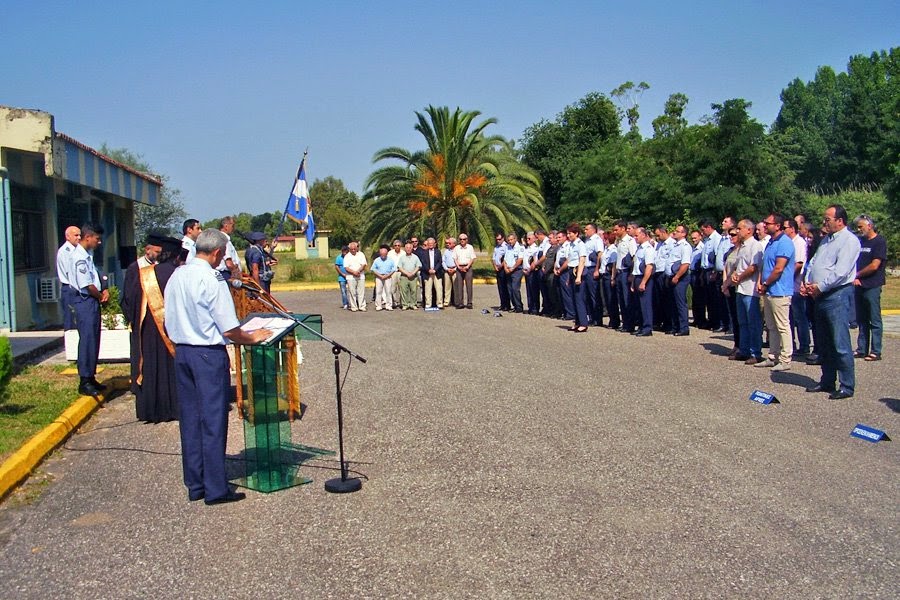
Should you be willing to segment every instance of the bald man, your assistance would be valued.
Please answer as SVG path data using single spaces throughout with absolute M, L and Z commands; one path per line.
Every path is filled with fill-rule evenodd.
M 56 261 L 57 272 L 61 288 L 61 300 L 63 315 L 64 330 L 74 329 L 72 302 L 74 292 L 70 286 L 72 265 L 71 259 L 72 255 L 81 238 L 81 229 L 76 226 L 68 226 L 64 233 L 65 241 L 58 250 Z

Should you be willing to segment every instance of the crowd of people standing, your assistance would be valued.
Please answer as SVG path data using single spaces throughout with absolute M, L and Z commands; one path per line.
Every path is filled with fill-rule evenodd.
M 526 232 L 522 243 L 516 233 L 497 233 L 490 260 L 495 274 L 500 310 L 572 321 L 571 332 L 584 333 L 593 325 L 645 338 L 657 333 L 688 337 L 692 327 L 733 335 L 734 345 L 727 358 L 776 372 L 790 370 L 794 359 L 823 367 L 820 382 L 807 390 L 828 392 L 832 398 L 852 397 L 855 387 L 853 360 L 881 361 L 882 337 L 880 294 L 885 282 L 886 245 L 871 218 L 862 214 L 851 223 L 843 206 L 833 204 L 824 211 L 821 227 L 814 227 L 803 214 L 793 218 L 774 212 L 758 222 L 726 216 L 718 223 L 705 218 L 694 231 L 685 225 L 646 227 L 620 219 L 606 233 L 594 224 L 572 224 L 564 230 Z M 471 269 L 476 257 L 464 234 L 446 239 L 444 252 L 437 250 L 435 238 L 428 238 L 421 247 L 417 236 L 382 247 L 370 266 L 357 241 L 344 248 L 334 264 L 341 284 L 343 308 L 366 312 L 365 272 L 371 269 L 375 278 L 375 310 L 472 307 Z M 852 327 L 859 327 L 855 351 L 849 334 Z M 855 225 L 858 237 L 848 226 Z

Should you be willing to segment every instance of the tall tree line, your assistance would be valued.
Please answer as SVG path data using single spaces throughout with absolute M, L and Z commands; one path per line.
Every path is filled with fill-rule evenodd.
M 670 95 L 662 114 L 653 120 L 653 137 L 643 138 L 637 128 L 640 96 L 650 85 L 628 82 L 611 91 L 609 96 L 594 92 L 562 110 L 554 121 L 542 120 L 526 130 L 518 148 L 521 159 L 541 175 L 549 219 L 556 226 L 572 221 L 596 220 L 603 223 L 622 216 L 651 224 L 695 221 L 706 216 L 719 217 L 725 214 L 756 217 L 771 211 L 814 213 L 830 201 L 845 202 L 850 212 L 863 211 L 879 220 L 896 262 L 900 236 L 893 221 L 900 216 L 900 91 L 897 75 L 900 48 L 851 57 L 846 72 L 837 74 L 828 67 L 821 67 L 812 82 L 793 81 L 782 91 L 782 109 L 770 130 L 749 115 L 750 102 L 739 97 L 710 105 L 711 112 L 696 124 L 689 124 L 684 116 L 689 100 L 682 92 Z M 623 120 L 629 125 L 625 134 L 620 130 Z

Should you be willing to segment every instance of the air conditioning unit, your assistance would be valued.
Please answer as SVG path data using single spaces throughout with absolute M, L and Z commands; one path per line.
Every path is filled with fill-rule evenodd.
M 60 288 L 58 278 L 41 278 L 37 280 L 36 287 L 36 301 L 39 303 L 55 303 L 59 301 L 60 297 Z

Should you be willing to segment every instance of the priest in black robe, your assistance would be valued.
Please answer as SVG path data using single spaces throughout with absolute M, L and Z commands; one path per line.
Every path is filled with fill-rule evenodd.
M 150 423 L 158 423 L 177 420 L 179 416 L 174 365 L 174 357 L 170 354 L 153 314 L 146 304 L 141 279 L 141 266 L 136 261 L 127 268 L 125 276 L 122 305 L 125 318 L 131 325 L 131 389 L 135 396 L 136 415 L 138 420 Z M 143 268 L 152 270 L 162 298 L 168 280 L 180 264 L 181 239 L 150 234 L 146 242 L 162 247 L 157 263 Z

